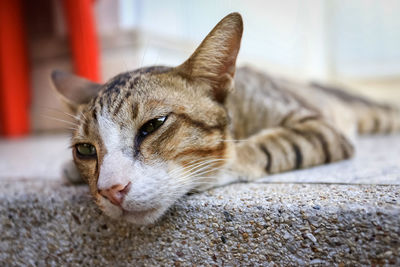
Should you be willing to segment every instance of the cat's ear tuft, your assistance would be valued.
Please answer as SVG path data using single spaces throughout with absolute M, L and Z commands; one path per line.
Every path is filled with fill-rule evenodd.
M 241 15 L 238 13 L 231 13 L 222 19 L 213 29 L 202 42 L 190 58 L 177 68 L 191 78 L 199 78 L 211 84 L 216 101 L 223 102 L 229 90 L 233 83 L 233 79 L 235 72 L 236 59 L 240 48 L 240 44 L 243 30 L 243 24 Z
M 76 108 L 80 105 L 88 103 L 91 99 L 97 95 L 101 88 L 101 84 L 95 83 L 88 80 L 69 73 L 64 72 L 57 70 L 51 72 L 51 80 L 54 88 L 60 96 L 61 95 L 64 101 L 72 110 L 76 110 Z

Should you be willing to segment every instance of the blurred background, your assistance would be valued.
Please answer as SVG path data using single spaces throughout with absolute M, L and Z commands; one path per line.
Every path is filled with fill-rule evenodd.
M 95 81 L 103 82 L 120 72 L 148 65 L 177 65 L 185 60 L 217 22 L 230 12 L 240 12 L 244 20 L 244 32 L 238 65 L 251 65 L 271 73 L 302 80 L 317 80 L 342 85 L 377 99 L 400 103 L 400 1 L 396 0 L 279 0 L 201 0 L 42 0 L 38 1 L 20 0 L 0 0 L 0 129 L 3 136 L 14 137 L 37 133 L 62 131 L 68 124 L 50 118 L 69 119 L 61 112 L 64 108 L 52 90 L 49 81 L 50 70 L 58 69 L 77 73 Z

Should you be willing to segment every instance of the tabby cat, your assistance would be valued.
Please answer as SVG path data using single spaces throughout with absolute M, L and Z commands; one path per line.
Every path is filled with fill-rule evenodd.
M 376 103 L 327 86 L 316 84 L 301 84 L 282 79 L 278 79 L 250 68 L 239 68 L 235 71 L 236 58 L 239 51 L 243 27 L 241 15 L 233 13 L 222 19 L 208 35 L 188 60 L 176 67 L 154 66 L 120 74 L 104 84 L 97 84 L 76 76 L 58 71 L 51 73 L 54 86 L 76 115 L 76 128 L 73 132 L 72 143 L 74 162 L 68 174 L 77 173 L 87 182 L 98 206 L 108 215 L 115 218 L 122 218 L 136 224 L 146 224 L 155 222 L 177 199 L 191 191 L 199 191 L 237 181 L 251 181 L 265 175 L 338 161 L 352 157 L 354 153 L 352 141 L 357 133 L 389 133 L 400 129 L 399 109 Z

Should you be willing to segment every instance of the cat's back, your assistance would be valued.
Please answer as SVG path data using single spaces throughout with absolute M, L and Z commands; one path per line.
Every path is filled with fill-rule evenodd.
M 299 120 L 308 116 L 319 116 L 332 121 L 335 124 L 341 124 L 345 120 L 335 118 L 336 113 L 347 114 L 346 126 L 353 121 L 351 110 L 339 100 L 333 97 L 316 87 L 302 82 L 277 77 L 250 67 L 242 67 L 237 69 L 235 80 L 235 91 L 229 97 L 227 101 L 232 120 L 232 130 L 236 138 L 245 138 L 265 128 L 281 126 L 294 120 Z

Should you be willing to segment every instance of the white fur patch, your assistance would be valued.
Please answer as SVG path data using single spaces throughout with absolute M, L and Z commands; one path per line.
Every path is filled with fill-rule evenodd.
M 127 146 L 127 140 L 133 140 L 132 133 L 126 133 L 126 137 L 119 129 L 117 125 L 108 118 L 103 116 L 99 116 L 99 131 L 106 150 L 100 169 L 98 181 L 98 189 L 107 189 L 117 184 L 125 185 L 131 183 L 129 192 L 126 194 L 120 207 L 114 205 L 104 197 L 101 197 L 99 205 L 103 207 L 103 211 L 111 217 L 123 217 L 130 222 L 138 224 L 144 224 L 153 222 L 159 218 L 175 201 L 188 191 L 186 187 L 182 185 L 177 176 L 171 177 L 168 173 L 168 164 L 160 162 L 149 164 L 145 164 L 122 152 Z
M 111 188 L 113 186 L 119 184 L 125 185 L 129 182 L 129 178 L 125 175 L 125 171 L 132 168 L 132 160 L 125 156 L 122 152 L 122 143 L 121 134 L 116 124 L 106 117 L 102 116 L 99 117 L 99 131 L 106 150 L 107 152 L 104 157 L 100 170 L 98 182 L 98 188 L 99 190 Z

